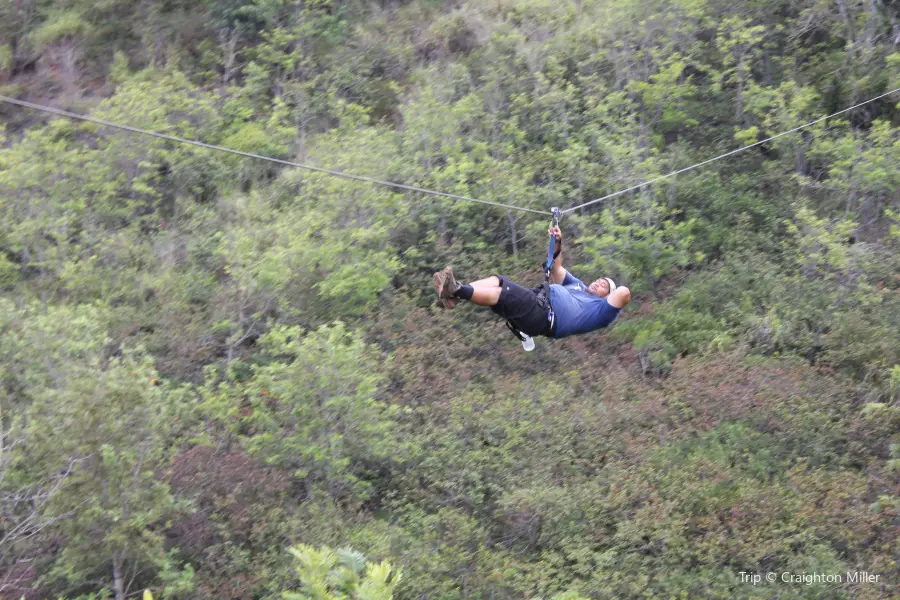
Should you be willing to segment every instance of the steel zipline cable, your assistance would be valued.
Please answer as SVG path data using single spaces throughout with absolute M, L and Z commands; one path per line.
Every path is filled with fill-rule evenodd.
M 699 167 L 736 154 L 778 138 L 792 133 L 860 107 L 900 91 L 900 87 L 891 91 L 823 117 L 767 138 L 695 164 L 652 179 L 576 206 L 563 210 L 563 214 L 568 213 L 628 192 L 636 190 L 673 176 L 695 169 Z
M 91 117 L 47 106 L 24 101 L 0 95 L 0 101 L 77 120 L 86 121 L 100 125 L 180 143 L 233 154 L 245 157 L 263 160 L 291 167 L 299 168 L 363 182 L 462 201 L 477 203 L 515 210 L 547 215 L 551 212 L 510 205 L 442 192 L 394 182 L 332 170 L 237 150 L 229 148 L 155 132 Z
M 462 201 L 471 202 L 545 215 L 553 215 L 552 211 L 544 211 L 478 199 L 347 173 L 241 151 L 133 127 L 16 99 L 0 95 L 0 101 L 61 116 L 171 141 L 229 153 L 245 157 L 263 160 L 287 166 L 304 169 L 344 178 Z M 644 187 L 660 181 L 734 155 L 778 138 L 798 131 L 896 93 L 900 91 L 900 87 L 844 109 L 767 138 L 686 167 L 561 211 L 562 215 Z

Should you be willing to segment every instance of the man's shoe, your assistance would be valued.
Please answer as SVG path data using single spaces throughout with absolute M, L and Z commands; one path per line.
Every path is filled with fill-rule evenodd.
M 443 271 L 434 273 L 434 287 L 442 303 L 446 308 L 451 309 L 455 307 L 459 300 L 453 294 L 456 290 L 457 284 L 451 267 L 447 266 Z

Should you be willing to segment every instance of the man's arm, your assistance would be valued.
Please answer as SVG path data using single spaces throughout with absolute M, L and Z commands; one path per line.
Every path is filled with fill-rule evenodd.
M 552 227 L 548 230 L 548 234 L 556 236 L 555 253 L 555 258 L 551 267 L 551 283 L 562 284 L 565 278 L 566 272 L 562 265 L 561 246 L 562 242 L 561 237 L 561 230 L 557 227 Z

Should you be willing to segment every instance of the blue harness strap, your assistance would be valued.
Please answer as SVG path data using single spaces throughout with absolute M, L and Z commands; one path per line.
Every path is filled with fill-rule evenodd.
M 555 322 L 555 315 L 549 303 L 549 286 L 551 282 L 551 271 L 554 260 L 556 241 L 556 236 L 550 235 L 548 254 L 545 269 L 545 278 L 547 289 L 548 319 L 549 327 L 552 333 Z M 553 220 L 550 227 L 557 227 L 561 216 L 561 211 L 556 207 L 552 207 Z
M 552 265 L 553 265 L 556 246 L 556 237 L 551 234 L 550 236 L 548 252 L 545 268 L 546 294 L 547 297 L 546 302 L 548 305 L 548 328 L 552 332 L 555 322 L 555 316 L 549 304 L 549 288 Z M 524 343 L 526 351 L 533 349 L 533 342 L 530 347 L 526 345 L 530 341 L 530 337 L 522 333 L 511 321 L 507 320 L 506 325 L 515 336 Z M 553 219 L 551 223 L 551 227 L 557 227 L 561 216 L 560 208 L 554 207 L 552 209 Z
M 556 239 L 554 235 L 550 235 L 549 246 L 548 254 L 545 266 L 545 272 L 546 278 L 548 281 L 550 277 L 550 273 L 554 259 L 553 257 L 555 250 L 555 243 Z
M 556 242 L 556 238 L 552 233 L 549 237 L 549 246 L 547 258 L 545 265 L 545 278 L 548 283 L 550 282 L 551 269 L 554 261 L 554 257 Z M 557 227 L 561 216 L 560 210 L 556 207 L 552 208 L 553 219 L 551 223 L 551 227 Z

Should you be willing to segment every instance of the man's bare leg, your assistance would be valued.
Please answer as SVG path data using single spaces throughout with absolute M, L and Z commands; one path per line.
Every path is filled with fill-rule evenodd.
M 500 286 L 500 279 L 496 276 L 490 276 L 490 277 L 472 282 L 468 284 L 474 288 L 492 288 Z
M 473 290 L 473 294 L 469 301 L 477 305 L 484 306 L 495 306 L 499 300 L 501 290 L 500 283 L 500 279 L 496 276 L 490 276 L 490 277 L 472 282 L 468 284 Z
M 496 275 L 461 286 L 457 283 L 457 288 L 452 297 L 441 296 L 453 280 L 452 270 L 449 266 L 441 272 L 434 274 L 434 280 L 435 288 L 445 307 L 451 309 L 455 307 L 459 299 L 466 299 L 474 304 L 482 306 L 494 306 L 498 303 L 501 291 L 500 280 Z M 458 294 L 461 290 L 464 294 Z M 448 274 L 451 279 L 447 280 Z M 471 291 L 471 297 L 468 296 Z
M 495 306 L 498 302 L 502 289 L 499 285 L 494 287 L 475 287 L 474 284 L 468 284 L 473 286 L 473 295 L 469 302 L 482 306 Z

